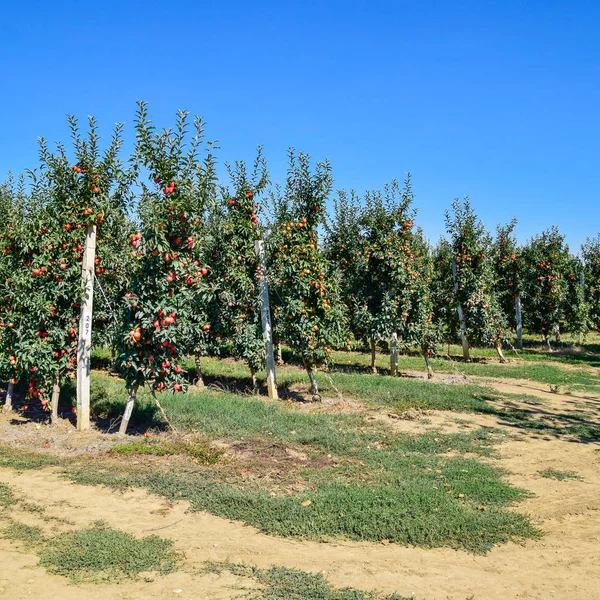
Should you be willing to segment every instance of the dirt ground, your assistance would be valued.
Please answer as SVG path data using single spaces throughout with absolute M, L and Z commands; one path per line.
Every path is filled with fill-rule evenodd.
M 322 571 L 335 586 L 397 593 L 426 600 L 491 600 L 528 599 L 597 600 L 600 596 L 600 444 L 572 441 L 520 430 L 513 435 L 498 447 L 499 458 L 494 460 L 509 472 L 509 480 L 534 494 L 518 506 L 519 511 L 528 513 L 545 535 L 540 539 L 497 547 L 484 556 L 446 549 L 429 550 L 370 543 L 329 543 L 307 542 L 266 536 L 252 528 L 205 513 L 189 512 L 186 502 L 172 504 L 141 490 L 119 492 L 100 487 L 79 486 L 61 478 L 52 468 L 18 473 L 10 469 L 0 469 L 0 479 L 19 495 L 46 507 L 46 516 L 57 517 L 46 522 L 30 512 L 14 511 L 14 519 L 52 531 L 86 527 L 98 520 L 138 536 L 154 533 L 173 540 L 176 548 L 185 552 L 185 565 L 182 571 L 147 582 L 76 586 L 35 566 L 38 559 L 15 543 L 0 539 L 0 599 L 135 600 L 146 598 L 219 599 L 237 598 L 257 584 L 230 574 L 201 574 L 203 562 L 228 560 L 264 567 L 279 565 L 315 572 Z M 476 427 L 505 427 L 501 420 L 491 416 L 430 411 L 400 419 L 382 412 L 371 413 L 371 418 L 386 419 L 401 431 L 458 431 Z M 580 413 L 597 409 L 600 399 L 550 393 L 537 383 L 495 379 L 496 389 L 528 394 L 539 398 L 541 412 Z M 558 481 L 541 477 L 538 472 L 549 467 L 576 473 L 582 479 Z M 88 452 L 91 445 L 101 449 L 106 442 L 103 436 L 94 435 L 72 452 Z M 31 424 L 29 434 L 42 440 L 50 435 Z M 0 438 L 5 440 L 6 420 L 0 424 Z M 62 433 L 66 441 L 74 434 Z

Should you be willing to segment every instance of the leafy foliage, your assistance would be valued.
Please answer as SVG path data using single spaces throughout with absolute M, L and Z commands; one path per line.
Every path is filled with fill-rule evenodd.
M 285 341 L 301 359 L 310 374 L 311 370 L 328 362 L 333 348 L 347 343 L 344 308 L 340 295 L 340 279 L 329 272 L 324 252 L 319 246 L 318 229 L 324 218 L 324 207 L 332 186 L 331 169 L 328 162 L 317 163 L 315 170 L 311 171 L 310 159 L 308 155 L 290 150 L 288 174 L 284 194 L 274 198 L 276 206 L 286 208 L 278 213 L 285 218 L 277 223 L 270 239 L 271 256 L 274 267 L 274 313 L 278 329 Z

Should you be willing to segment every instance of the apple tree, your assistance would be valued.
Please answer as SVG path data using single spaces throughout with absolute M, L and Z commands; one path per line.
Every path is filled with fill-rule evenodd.
M 517 335 L 517 347 L 522 348 L 522 315 L 521 294 L 522 264 L 521 253 L 514 232 L 517 222 L 515 217 L 507 224 L 498 224 L 497 232 L 493 247 L 494 270 L 496 281 L 496 291 L 500 305 L 510 325 L 516 329 Z
M 317 163 L 313 170 L 309 155 L 290 149 L 288 170 L 285 188 L 282 193 L 284 198 L 278 202 L 287 206 L 286 220 L 277 224 L 278 234 L 272 238 L 279 243 L 271 247 L 272 261 L 276 264 L 273 300 L 275 317 L 281 324 L 284 339 L 305 367 L 311 383 L 311 393 L 317 398 L 319 393 L 314 370 L 330 361 L 332 349 L 346 344 L 348 335 L 344 306 L 341 300 L 341 288 L 339 279 L 330 276 L 325 255 L 319 244 L 319 228 L 324 222 L 325 203 L 332 188 L 331 168 L 327 161 Z
M 168 421 L 155 393 L 165 391 L 182 392 L 187 384 L 182 362 L 185 356 L 193 351 L 190 344 L 194 339 L 189 330 L 190 324 L 197 324 L 197 312 L 202 315 L 204 306 L 211 300 L 210 269 L 198 259 L 202 238 L 202 214 L 198 213 L 198 196 L 204 193 L 204 183 L 197 157 L 203 137 L 201 119 L 194 121 L 195 135 L 188 139 L 188 113 L 178 111 L 176 126 L 172 129 L 158 130 L 148 118 L 146 103 L 140 102 L 136 119 L 136 165 L 141 192 L 139 202 L 140 230 L 130 234 L 129 244 L 131 255 L 135 262 L 129 290 L 124 294 L 117 363 L 129 391 L 129 396 L 120 426 L 120 434 L 126 433 L 139 386 L 149 385 L 164 418 Z M 210 323 L 204 322 L 203 326 L 210 328 Z
M 585 301 L 589 308 L 589 319 L 592 326 L 597 332 L 600 332 L 600 234 L 595 238 L 588 238 L 586 242 L 582 247 L 582 256 L 584 264 L 583 276 L 584 274 L 583 288 L 585 291 Z
M 559 341 L 561 323 L 565 323 L 567 306 L 569 295 L 569 272 L 571 268 L 571 259 L 564 235 L 560 233 L 557 227 L 553 227 L 535 236 L 526 243 L 523 250 L 523 291 L 524 321 L 529 330 L 542 336 L 549 350 L 551 350 L 550 340 L 552 333 Z
M 494 269 L 492 258 L 492 241 L 483 224 L 478 218 L 467 197 L 462 201 L 456 197 L 452 205 L 452 211 L 445 211 L 446 229 L 450 239 L 454 293 L 451 297 L 458 315 L 464 358 L 469 359 L 469 345 L 474 343 L 494 346 L 502 363 L 506 362 L 502 350 L 502 345 L 508 324 L 496 293 Z
M 217 333 L 222 345 L 227 346 L 232 356 L 246 362 L 251 372 L 253 389 L 257 389 L 256 373 L 265 365 L 265 348 L 262 329 L 259 289 L 260 268 L 254 245 L 254 241 L 262 239 L 263 234 L 259 221 L 261 206 L 259 200 L 268 183 L 266 164 L 260 146 L 251 170 L 242 160 L 227 166 L 230 179 L 230 187 L 221 189 L 219 203 L 212 218 L 212 241 L 211 264 L 218 290 Z

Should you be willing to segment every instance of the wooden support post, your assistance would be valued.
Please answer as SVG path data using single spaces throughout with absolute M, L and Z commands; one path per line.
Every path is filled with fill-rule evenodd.
M 522 311 L 521 300 L 520 296 L 517 296 L 515 302 L 515 308 L 516 328 L 517 336 L 516 345 L 518 349 L 523 349 L 523 338 Z
M 264 241 L 260 240 L 255 240 L 255 250 L 259 259 L 260 271 L 259 287 L 261 299 L 261 313 L 263 333 L 265 344 L 266 356 L 267 384 L 268 396 L 272 399 L 278 399 L 276 379 L 275 364 L 273 348 L 273 335 L 270 310 L 268 291 L 267 270 L 264 246 Z
M 51 421 L 54 425 L 58 423 L 58 409 L 59 399 L 61 387 L 60 383 L 60 379 L 58 375 L 53 386 L 52 396 L 51 398 L 52 414 Z
M 5 399 L 4 410 L 8 412 L 12 411 L 12 402 L 14 390 L 14 384 L 11 382 L 9 382 L 7 388 L 6 397 Z
M 390 375 L 394 377 L 398 375 L 398 336 L 396 331 L 392 333 L 390 344 Z
M 196 375 L 197 380 L 195 384 L 199 387 L 204 388 L 205 386 L 202 374 L 201 365 L 201 361 L 200 356 L 196 355 L 195 357 Z
M 81 302 L 77 370 L 77 430 L 87 430 L 90 426 L 90 385 L 91 363 L 91 346 L 93 303 L 94 275 L 94 262 L 96 247 L 96 225 L 91 225 L 87 227 L 85 247 L 82 264 L 82 281 L 84 289 L 84 296 Z
M 370 342 L 371 354 L 371 369 L 373 374 L 377 374 L 376 359 L 376 341 L 372 338 Z
M 583 304 L 585 301 L 585 276 L 583 270 L 580 274 L 580 282 L 581 300 Z M 582 345 L 584 340 L 584 332 L 580 331 L 578 338 L 579 345 Z M 584 324 L 585 331 L 587 331 L 587 324 Z
M 458 287 L 457 272 L 456 261 L 452 260 L 452 269 L 455 291 L 457 298 L 457 310 L 459 319 L 463 352 L 463 358 L 466 360 L 470 360 L 469 344 L 468 341 L 466 324 L 463 309 L 458 299 L 459 285 Z

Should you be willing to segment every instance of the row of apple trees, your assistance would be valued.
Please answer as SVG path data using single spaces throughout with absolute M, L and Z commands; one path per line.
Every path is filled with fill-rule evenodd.
M 266 241 L 271 310 L 276 345 L 288 347 L 307 372 L 314 396 L 319 394 L 313 371 L 331 363 L 334 350 L 365 345 L 371 349 L 373 372 L 377 345 L 390 349 L 391 373 L 395 374 L 399 352 L 420 352 L 431 375 L 430 359 L 441 341 L 461 341 L 466 358 L 472 345 L 488 345 L 497 349 L 501 361 L 507 343 L 521 344 L 523 328 L 540 335 L 546 342 L 566 331 L 584 334 L 590 329 L 600 329 L 600 238 L 587 241 L 579 258 L 573 255 L 556 227 L 518 246 L 514 232 L 515 220 L 490 235 L 467 200 L 456 200 L 446 215 L 447 236 L 433 249 L 415 223 L 416 214 L 410 177 L 401 185 L 396 181 L 362 196 L 343 190 L 332 198 L 333 178 L 329 162 L 312 163 L 308 155 L 291 151 L 284 185 L 271 185 L 260 147 L 252 165 L 237 160 L 220 173 L 214 144 L 205 139 L 203 121 L 180 111 L 172 128 L 156 128 L 141 102 L 135 118 L 135 149 L 123 158 L 122 126 L 117 126 L 108 144 L 102 144 L 93 118 L 83 134 L 75 119 L 70 118 L 71 147 L 59 144 L 52 150 L 41 140 L 38 165 L 21 178 L 9 178 L 0 187 L 0 380 L 7 382 L 7 406 L 16 388 L 56 414 L 61 384 L 76 377 L 80 307 L 83 298 L 82 265 L 87 230 L 95 228 L 93 344 L 111 348 L 115 365 L 130 392 L 120 431 L 125 432 L 139 387 L 148 386 L 154 392 L 185 390 L 191 380 L 202 384 L 202 357 L 227 355 L 245 361 L 256 386 L 256 374 L 265 364 L 259 283 L 262 273 L 253 242 Z M 195 357 L 195 370 L 187 374 L 185 365 L 189 356 Z

